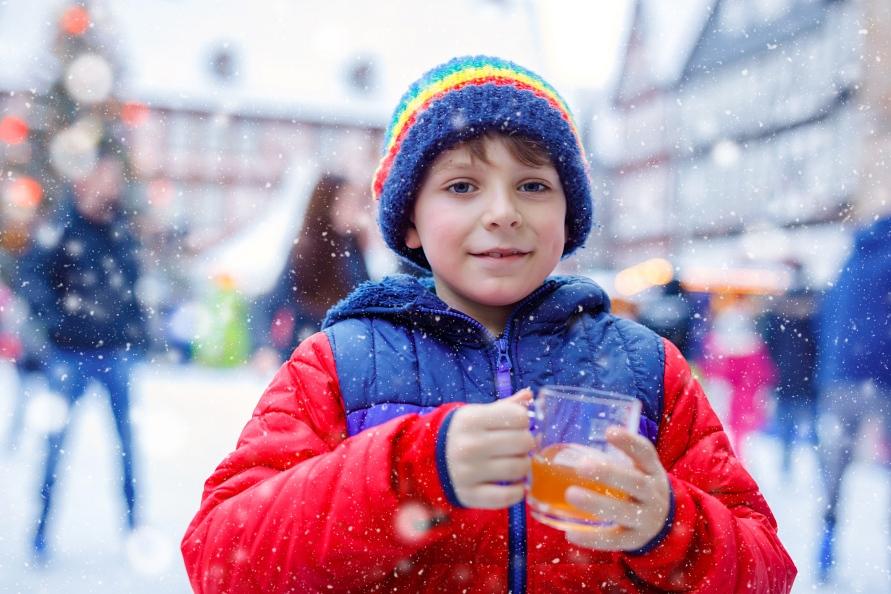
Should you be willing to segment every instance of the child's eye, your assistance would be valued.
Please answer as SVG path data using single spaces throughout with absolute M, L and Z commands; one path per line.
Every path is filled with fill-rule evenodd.
M 543 192 L 548 190 L 548 186 L 541 182 L 527 182 L 520 185 L 519 189 L 523 192 Z
M 447 189 L 451 192 L 459 194 L 464 194 L 472 192 L 475 188 L 475 186 L 469 182 L 462 181 L 450 184 Z

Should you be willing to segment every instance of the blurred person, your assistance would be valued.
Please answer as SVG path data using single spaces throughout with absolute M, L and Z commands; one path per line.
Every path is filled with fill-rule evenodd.
M 729 398 L 726 420 L 735 454 L 744 460 L 744 446 L 750 433 L 761 428 L 765 423 L 769 389 L 775 384 L 777 376 L 776 368 L 762 340 L 755 330 L 755 323 L 745 301 L 738 299 L 732 304 L 724 307 L 715 315 L 712 328 L 706 339 L 701 368 L 704 375 L 712 380 L 718 379 L 728 384 Z
M 835 563 L 835 543 L 838 507 L 844 475 L 854 456 L 856 441 L 864 421 L 875 417 L 881 421 L 885 445 L 891 443 L 891 215 L 876 221 L 856 234 L 852 253 L 844 264 L 836 281 L 827 292 L 819 314 L 820 330 L 818 345 L 818 419 L 819 456 L 826 494 L 826 507 L 822 518 L 823 528 L 818 557 L 818 579 L 823 582 L 830 581 Z
M 679 279 L 673 279 L 661 287 L 659 296 L 649 301 L 640 309 L 638 321 L 672 342 L 686 357 L 690 357 L 690 336 L 692 317 L 692 309 Z
M 193 589 L 197 592 L 529 592 L 789 592 L 796 568 L 778 539 L 776 523 L 754 480 L 739 463 L 705 396 L 676 347 L 640 324 L 611 315 L 607 294 L 587 277 L 552 275 L 559 262 L 585 243 L 593 223 L 592 193 L 580 137 L 564 102 L 549 83 L 518 65 L 493 57 L 456 58 L 431 70 L 411 86 L 396 109 L 374 183 L 381 229 L 391 250 L 429 272 L 423 279 L 402 274 L 363 285 L 328 312 L 322 331 L 303 341 L 273 378 L 236 444 L 205 484 L 201 505 L 182 540 L 182 552 Z M 530 388 L 552 383 L 596 387 L 633 395 L 641 402 L 644 415 L 638 428 L 608 432 L 609 443 L 630 457 L 630 467 L 588 460 L 575 469 L 580 477 L 629 494 L 623 501 L 576 485 L 563 490 L 567 506 L 617 525 L 597 531 L 544 525 L 527 514 L 524 485 L 535 441 L 529 427 Z
M 319 330 L 327 310 L 361 283 L 369 279 L 363 252 L 366 226 L 359 201 L 360 192 L 344 177 L 326 172 L 320 177 L 312 191 L 300 231 L 287 258 L 284 268 L 270 292 L 257 300 L 252 316 L 257 353 L 254 360 L 262 368 L 276 366 L 289 358 L 294 348 L 302 341 Z
M 68 409 L 63 425 L 49 433 L 39 501 L 40 508 L 32 543 L 34 560 L 42 564 L 49 559 L 48 532 L 56 485 L 64 443 L 75 406 L 92 379 L 106 388 L 120 446 L 126 527 L 132 531 L 138 524 L 137 484 L 134 468 L 134 450 L 130 419 L 130 375 L 145 346 L 145 314 L 134 291 L 139 278 L 138 245 L 132 227 L 120 204 L 125 182 L 123 161 L 110 154 L 103 154 L 89 174 L 64 189 L 63 208 L 54 227 L 38 231 L 32 246 L 20 264 L 23 294 L 31 304 L 32 318 L 45 327 L 48 340 L 45 357 L 50 388 L 67 401 Z
M 812 444 L 816 444 L 816 367 L 817 333 L 816 324 L 817 304 L 816 297 L 805 281 L 803 266 L 798 262 L 789 263 L 793 271 L 793 281 L 790 290 L 774 299 L 771 304 L 758 321 L 761 336 L 777 369 L 775 421 L 779 437 L 783 446 L 781 464 L 783 474 L 788 475 L 791 468 L 791 457 L 794 445 L 801 438 Z

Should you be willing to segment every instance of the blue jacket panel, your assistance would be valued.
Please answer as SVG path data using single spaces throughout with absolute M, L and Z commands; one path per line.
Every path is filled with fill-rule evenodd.
M 835 284 L 827 294 L 821 311 L 819 353 L 819 383 L 824 389 L 836 383 L 872 380 L 891 390 L 891 216 L 876 222 L 857 234 L 853 252 L 845 264 Z
M 432 280 L 396 275 L 381 282 L 365 284 L 330 311 L 324 325 L 333 351 L 351 435 L 407 412 L 423 412 L 447 402 L 487 403 L 497 399 L 496 379 L 500 342 L 478 322 L 442 302 L 432 290 Z M 609 314 L 609 299 L 600 287 L 585 278 L 552 277 L 516 307 L 500 337 L 509 354 L 512 391 L 528 386 L 534 390 L 547 383 L 591 387 L 635 395 L 643 404 L 642 432 L 655 442 L 662 407 L 664 352 L 660 336 L 640 325 Z

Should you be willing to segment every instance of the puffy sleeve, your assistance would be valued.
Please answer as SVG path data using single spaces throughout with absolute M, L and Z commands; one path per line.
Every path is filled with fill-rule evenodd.
M 668 473 L 675 502 L 670 529 L 659 544 L 643 555 L 625 555 L 626 566 L 640 579 L 661 590 L 708 593 L 747 592 L 770 593 L 790 592 L 797 569 L 777 536 L 777 524 L 757 485 L 733 453 L 729 441 L 699 384 L 692 376 L 688 364 L 675 346 L 665 340 L 664 410 L 657 445 L 659 456 Z
M 182 552 L 193 589 L 198 592 L 358 591 L 386 578 L 401 561 L 451 535 L 436 521 L 454 511 L 447 502 L 435 465 L 436 436 L 442 421 L 456 405 L 445 405 L 425 415 L 405 415 L 348 438 L 333 355 L 326 334 L 317 333 L 302 343 L 273 379 L 240 436 L 235 451 L 225 458 L 206 483 L 200 507 L 182 541 Z

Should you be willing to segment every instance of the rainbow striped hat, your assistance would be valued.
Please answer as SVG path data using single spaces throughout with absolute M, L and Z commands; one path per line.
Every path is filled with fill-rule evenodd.
M 567 105 L 554 88 L 536 74 L 509 61 L 487 56 L 455 58 L 427 72 L 409 88 L 400 101 L 385 134 L 383 154 L 373 179 L 373 196 L 380 201 L 379 221 L 386 243 L 401 256 L 426 269 L 430 267 L 422 251 L 408 248 L 404 241 L 415 196 L 427 167 L 439 153 L 457 144 L 491 131 L 525 136 L 540 141 L 545 145 L 560 176 L 567 202 L 567 236 L 563 256 L 568 255 L 584 244 L 592 225 L 593 209 L 588 169 L 580 136 Z

